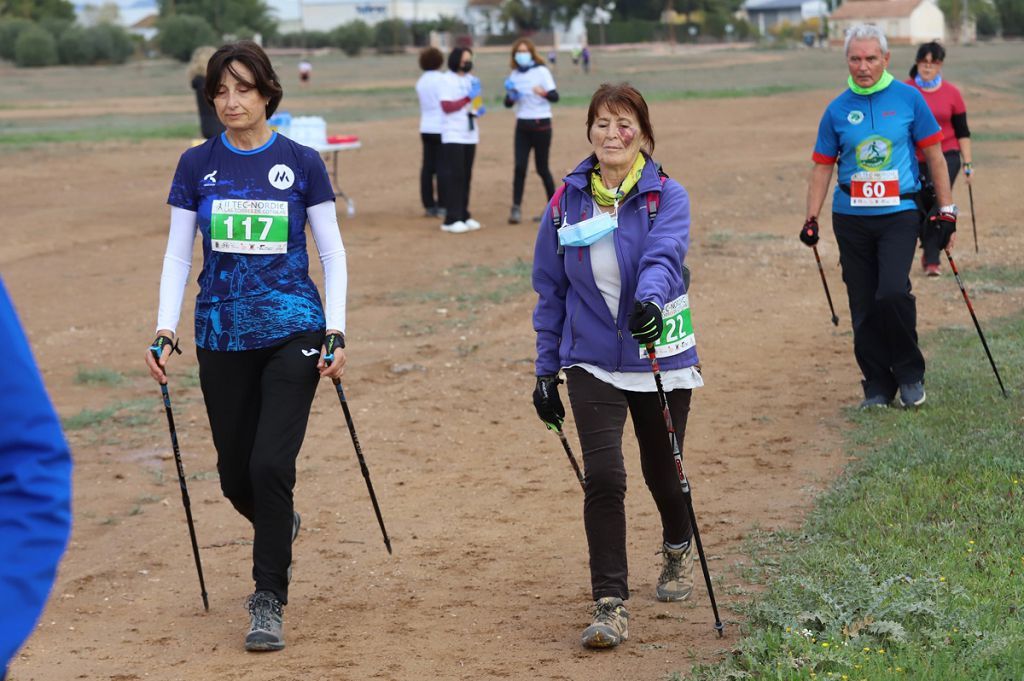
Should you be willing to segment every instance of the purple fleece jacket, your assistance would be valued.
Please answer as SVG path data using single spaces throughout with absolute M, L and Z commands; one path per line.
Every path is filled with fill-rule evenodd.
M 649 158 L 639 181 L 619 206 L 618 227 L 613 233 L 621 279 L 621 293 L 618 313 L 614 319 L 594 280 L 589 247 L 565 247 L 562 254 L 558 254 L 558 239 L 552 220 L 550 207 L 545 211 L 536 242 L 532 277 L 533 287 L 539 295 L 533 318 L 537 339 L 536 375 L 555 375 L 561 368 L 580 363 L 592 364 L 608 371 L 650 372 L 650 363 L 628 331 L 628 320 L 635 301 L 656 303 L 660 308 L 685 293 L 682 270 L 689 244 L 690 211 L 688 193 L 677 181 L 669 179 L 662 183 L 655 163 Z M 562 202 L 565 223 L 574 224 L 591 216 L 593 204 L 589 186 L 589 173 L 595 162 L 593 154 L 563 179 L 567 185 Z M 677 355 L 658 359 L 662 371 L 693 366 L 698 362 L 695 346 Z M 647 217 L 647 192 L 661 192 L 660 205 L 652 226 Z

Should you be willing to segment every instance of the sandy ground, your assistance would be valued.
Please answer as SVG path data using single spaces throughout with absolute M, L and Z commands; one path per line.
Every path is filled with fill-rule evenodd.
M 581 494 L 557 440 L 542 427 L 531 410 L 534 296 L 512 265 L 531 259 L 535 225 L 505 225 L 511 189 L 512 117 L 503 111 L 486 118 L 475 172 L 472 208 L 486 228 L 467 235 L 445 235 L 417 206 L 419 147 L 414 120 L 359 124 L 364 149 L 343 156 L 342 185 L 357 201 L 358 215 L 342 222 L 350 265 L 348 397 L 395 549 L 390 558 L 384 550 L 335 394 L 328 382 L 321 386 L 299 463 L 296 504 L 304 519 L 286 619 L 287 650 L 268 656 L 243 652 L 252 532 L 220 495 L 206 417 L 196 379 L 190 320 L 182 324 L 187 352 L 173 365 L 171 388 L 211 604 L 203 613 L 157 388 L 143 370 L 143 352 L 152 335 L 167 215 L 164 199 L 181 144 L 173 141 L 46 147 L 6 155 L 2 163 L 5 201 L 0 267 L 27 327 L 54 401 L 63 416 L 118 405 L 113 417 L 68 434 L 75 453 L 75 530 L 51 600 L 35 635 L 11 667 L 14 681 L 178 679 L 657 679 L 721 655 L 740 637 L 733 606 L 749 589 L 735 567 L 754 528 L 796 527 L 813 497 L 842 467 L 842 408 L 857 403 L 860 393 L 834 239 L 827 228 L 820 249 L 842 322 L 833 329 L 812 257 L 797 241 L 814 130 L 829 93 L 813 92 L 783 97 L 656 104 L 657 159 L 689 189 L 693 202 L 693 309 L 706 386 L 695 395 L 684 448 L 699 520 L 727 627 L 725 640 L 716 639 L 706 592 L 700 583 L 687 604 L 661 604 L 653 599 L 659 532 L 656 510 L 642 483 L 635 445 L 627 435 L 631 639 L 614 652 L 585 652 L 577 640 L 588 619 L 589 586 Z M 969 220 L 961 221 L 961 266 L 967 277 L 978 264 L 1017 265 L 1024 243 L 1014 220 L 1023 142 L 977 143 L 980 257 L 969 248 Z M 927 281 L 914 272 L 922 328 L 971 324 L 951 277 Z M 564 172 L 587 153 L 581 109 L 557 111 L 553 168 Z M 975 126 L 997 131 L 1020 129 L 1024 114 L 1012 98 L 991 92 Z M 1021 290 L 981 287 L 973 298 L 983 320 L 1021 308 Z M 77 384 L 79 369 L 111 368 L 126 376 L 120 385 Z M 541 185 L 530 176 L 526 214 L 541 212 Z M 182 319 L 191 320 L 191 284 Z M 967 206 L 966 187 L 957 186 L 957 199 Z

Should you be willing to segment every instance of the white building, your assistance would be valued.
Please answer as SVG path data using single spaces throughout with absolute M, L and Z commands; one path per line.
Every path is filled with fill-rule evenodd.
M 833 43 L 842 44 L 846 33 L 852 26 L 862 23 L 872 24 L 883 30 L 889 42 L 895 44 L 919 44 L 935 40 L 943 41 L 946 37 L 944 14 L 933 0 L 847 0 L 830 16 L 830 38 Z
M 269 0 L 268 4 L 280 22 L 279 29 L 283 33 L 305 30 L 327 31 L 354 20 L 361 20 L 371 25 L 381 21 L 396 18 L 408 22 L 436 20 L 443 17 L 465 18 L 468 0 Z

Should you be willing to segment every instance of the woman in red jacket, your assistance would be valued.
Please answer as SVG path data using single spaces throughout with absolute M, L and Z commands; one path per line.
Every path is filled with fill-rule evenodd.
M 970 138 L 965 104 L 959 90 L 942 77 L 942 68 L 945 57 L 945 49 L 937 41 L 922 45 L 919 49 L 907 83 L 920 91 L 943 132 L 942 150 L 948 169 L 951 188 L 962 164 L 967 184 L 971 184 L 973 171 Z M 921 263 L 928 276 L 940 276 L 940 250 L 931 230 L 925 230 L 922 240 L 923 253 Z M 928 169 L 920 150 L 917 154 L 923 186 L 929 186 Z

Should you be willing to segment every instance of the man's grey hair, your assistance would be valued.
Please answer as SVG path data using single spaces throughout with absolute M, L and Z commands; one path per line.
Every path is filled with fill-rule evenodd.
M 878 27 L 872 24 L 859 24 L 850 28 L 846 33 L 844 53 L 848 55 L 850 43 L 854 40 L 876 40 L 879 44 L 883 55 L 889 51 L 886 37 L 883 31 Z

